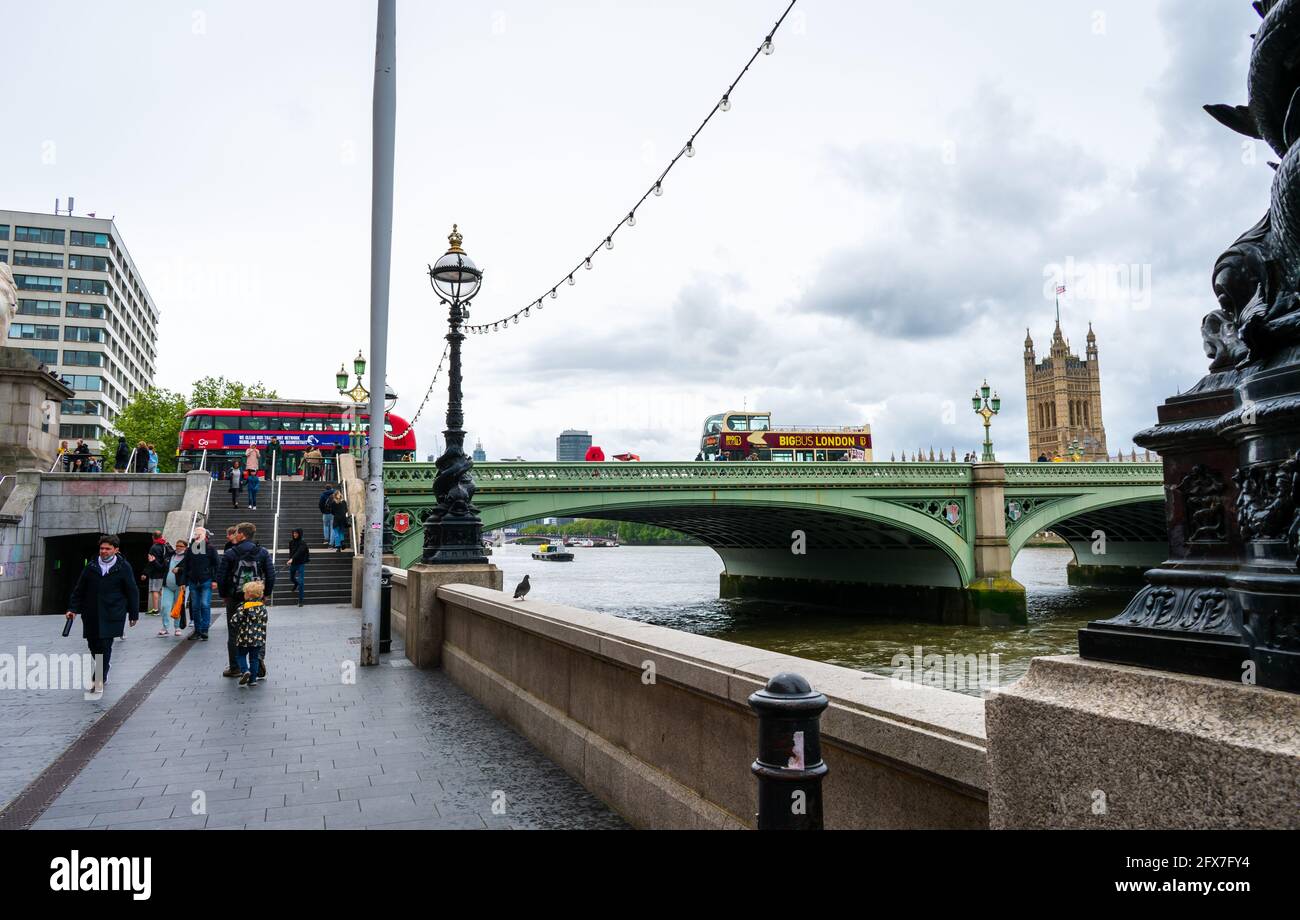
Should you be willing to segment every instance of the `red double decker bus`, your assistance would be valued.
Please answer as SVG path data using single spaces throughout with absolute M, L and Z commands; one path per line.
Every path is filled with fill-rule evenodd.
M 303 455 L 312 448 L 319 449 L 327 459 L 350 450 L 354 422 L 359 417 L 362 439 L 369 440 L 369 415 L 365 412 L 356 415 L 350 404 L 277 400 L 245 400 L 239 409 L 194 409 L 186 415 L 179 438 L 178 453 L 182 469 L 199 467 L 206 451 L 206 469 L 223 470 L 235 459 L 242 460 L 248 447 L 258 447 L 264 454 L 273 437 L 280 444 L 279 473 L 291 473 L 301 469 Z M 415 460 L 417 445 L 412 425 L 395 414 L 387 413 L 385 420 L 384 456 L 385 462 L 405 462 Z

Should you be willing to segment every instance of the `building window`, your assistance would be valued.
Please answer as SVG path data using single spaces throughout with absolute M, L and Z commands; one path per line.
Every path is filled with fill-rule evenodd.
M 10 328 L 8 336 L 11 339 L 20 339 L 50 341 L 57 341 L 59 327 L 36 324 L 13 324 Z
M 64 401 L 62 405 L 62 415 L 67 416 L 98 416 L 103 414 L 103 404 L 95 400 L 73 399 Z
M 51 293 L 62 293 L 62 280 L 58 278 L 42 276 L 22 275 L 15 275 L 15 283 L 20 290 L 32 290 Z
M 14 250 L 11 264 L 15 266 L 21 266 L 54 269 L 63 269 L 63 258 L 61 254 L 36 251 Z
M 109 239 L 107 234 L 81 231 L 70 231 L 70 245 L 77 246 L 100 248 L 109 248 Z
M 73 342 L 86 342 L 106 344 L 107 340 L 106 329 L 93 327 L 65 326 L 64 331 L 64 341 Z
M 16 226 L 14 230 L 14 241 L 19 242 L 37 243 L 62 246 L 65 242 L 65 232 L 62 230 Z
M 58 364 L 58 351 L 54 349 L 36 349 L 24 349 L 38 361 L 47 365 L 54 365 Z
M 64 349 L 63 354 L 63 359 L 62 363 L 66 366 L 87 367 L 101 367 L 105 365 L 103 352 L 85 351 L 74 351 Z
M 0 240 L 8 240 L 10 235 L 10 225 L 0 225 Z
M 67 302 L 65 314 L 68 318 L 102 320 L 106 318 L 106 309 L 103 305 L 72 302 Z
M 103 390 L 103 379 L 99 376 L 71 375 L 64 375 L 63 380 L 68 386 L 77 391 L 86 391 L 99 392 Z
M 108 288 L 106 282 L 99 280 L 68 278 L 68 292 L 75 294 L 90 294 L 104 296 L 108 294 Z
M 8 249 L 0 249 L 0 262 L 8 263 Z
M 110 271 L 110 263 L 106 257 L 89 255 L 75 254 L 68 255 L 68 269 L 75 270 L 105 272 Z
M 27 299 L 20 299 L 18 305 L 18 315 L 54 318 L 60 317 L 60 305 L 58 301 L 47 301 Z
M 59 435 L 60 439 L 77 439 L 100 440 L 103 429 L 97 425 L 61 424 Z

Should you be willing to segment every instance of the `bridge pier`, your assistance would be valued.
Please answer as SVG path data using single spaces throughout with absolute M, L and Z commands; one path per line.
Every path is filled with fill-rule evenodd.
M 1011 573 L 1012 555 L 1006 529 L 1006 470 L 1002 464 L 977 464 L 972 471 L 975 511 L 974 568 L 976 577 L 965 588 L 971 619 L 983 625 L 991 625 L 1001 622 L 1027 622 L 1027 599 L 1024 587 L 1013 578 Z

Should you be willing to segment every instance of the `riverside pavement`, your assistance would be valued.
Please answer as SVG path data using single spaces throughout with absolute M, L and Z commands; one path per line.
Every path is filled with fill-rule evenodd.
M 220 675 L 226 665 L 225 618 L 214 621 L 209 643 L 196 643 L 34 824 L 33 829 L 425 829 L 624 828 L 614 813 L 441 673 L 409 668 L 397 642 L 378 668 L 359 669 L 359 615 L 352 607 L 273 607 L 268 634 L 268 681 L 248 688 Z M 80 691 L 0 691 L 0 737 L 0 803 L 11 799 L 176 645 L 177 640 L 156 638 L 156 618 L 144 617 L 126 642 L 115 646 L 109 685 L 102 701 L 86 701 Z M 84 651 L 77 629 L 67 641 L 60 638 L 61 617 L 0 618 L 0 653 L 13 654 L 20 643 L 32 651 Z

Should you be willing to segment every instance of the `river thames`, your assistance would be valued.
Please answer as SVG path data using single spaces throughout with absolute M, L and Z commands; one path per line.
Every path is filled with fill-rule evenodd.
M 1077 654 L 1077 630 L 1091 620 L 1117 615 L 1137 588 L 1113 590 L 1070 587 L 1066 580 L 1066 567 L 1073 555 L 1065 548 L 1025 548 L 1016 558 L 1012 575 L 1028 589 L 1028 624 L 1002 627 L 954 626 L 912 622 L 869 615 L 870 589 L 864 586 L 861 610 L 846 610 L 759 601 L 718 599 L 720 560 L 713 551 L 702 547 L 621 547 L 614 549 L 574 548 L 574 563 L 544 563 L 531 558 L 532 547 L 506 546 L 495 549 L 492 561 L 503 570 L 506 590 L 510 592 L 526 573 L 532 577 L 530 599 L 567 605 L 883 675 L 894 675 L 893 658 L 921 647 L 926 655 L 998 655 L 998 683 L 1003 686 L 1022 677 L 1032 657 Z

